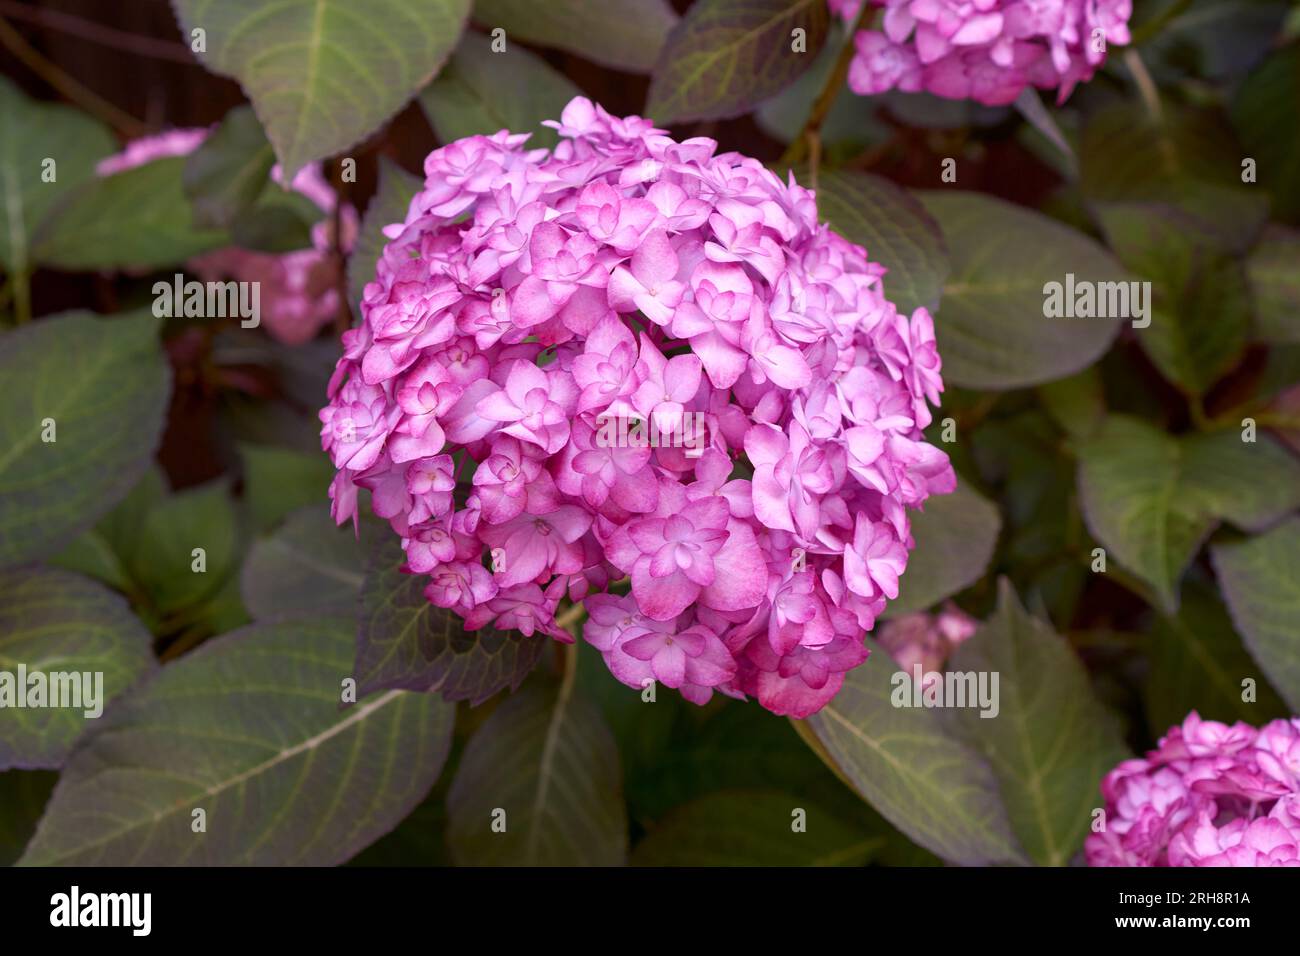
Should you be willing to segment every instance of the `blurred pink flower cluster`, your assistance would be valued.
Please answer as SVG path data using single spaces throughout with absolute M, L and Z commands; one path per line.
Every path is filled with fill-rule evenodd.
M 356 516 L 359 488 L 371 491 L 371 508 L 402 537 L 408 572 L 428 575 L 427 599 L 462 616 L 469 629 L 491 626 L 569 639 L 554 617 L 562 597 L 586 603 L 585 635 L 618 679 L 635 688 L 656 680 L 700 704 L 716 692 L 755 697 L 772 712 L 805 716 L 821 707 L 867 654 L 862 637 L 897 591 L 912 542 L 907 511 L 956 485 L 948 458 L 922 437 L 942 387 L 931 318 L 923 308 L 901 316 L 880 290 L 883 268 L 819 222 L 812 193 L 706 138 L 677 142 L 639 117 L 617 118 L 579 97 L 563 110 L 556 150 L 528 150 L 523 134 L 467 137 L 429 154 L 424 189 L 395 226 L 362 302 L 363 324 L 348 332 L 322 417 L 322 442 L 339 471 L 330 491 L 338 522 Z
M 271 253 L 248 250 L 234 246 L 221 248 L 194 258 L 187 264 L 203 281 L 234 280 L 260 283 L 261 322 L 270 335 L 288 345 L 298 345 L 310 340 L 338 315 L 340 304 L 338 289 L 342 265 L 332 251 L 334 192 L 325 181 L 318 163 L 303 168 L 294 178 L 291 189 L 312 201 L 326 216 L 312 226 L 310 247 L 285 253 Z M 131 141 L 122 152 L 103 159 L 96 168 L 99 176 L 109 176 L 164 158 L 188 155 L 200 147 L 210 133 L 206 128 L 174 129 Z M 340 213 L 342 237 L 341 248 L 347 254 L 354 242 L 360 224 L 355 208 L 345 204 Z M 272 181 L 282 184 L 283 178 L 278 164 L 272 171 Z
M 1108 44 L 1128 44 L 1131 0 L 871 0 L 873 5 L 884 7 L 882 30 L 862 30 L 853 38 L 857 49 L 847 78 L 851 90 L 864 96 L 896 89 L 908 92 L 924 91 L 948 99 L 971 99 L 989 106 L 1013 103 L 1025 88 L 1056 89 L 1058 102 L 1064 102 L 1077 83 L 1087 81 L 1105 60 Z M 861 7 L 861 0 L 828 0 L 831 9 L 852 25 Z
M 1090 834 L 1085 843 L 1086 859 L 1091 866 L 1220 866 L 1243 867 L 1300 866 L 1300 718 L 1276 720 L 1258 729 L 1240 722 L 1232 726 L 1202 719 L 1193 711 L 1180 726 L 1174 726 L 1145 759 L 1126 760 L 1104 777 L 1105 831 Z
M 950 602 L 936 614 L 917 612 L 890 618 L 877 628 L 875 638 L 890 654 L 900 669 L 911 675 L 919 665 L 923 687 L 935 680 L 940 679 L 945 663 L 958 646 L 974 635 L 978 627 L 978 621 Z

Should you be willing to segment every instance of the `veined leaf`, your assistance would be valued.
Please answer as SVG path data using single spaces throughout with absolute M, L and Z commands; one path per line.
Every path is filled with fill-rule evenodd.
M 658 57 L 648 97 L 647 114 L 659 124 L 737 116 L 782 90 L 812 66 L 828 34 L 830 15 L 827 5 L 819 0 L 697 0 L 669 35 Z M 802 30 L 806 46 L 796 50 L 794 39 L 795 30 Z
M 396 824 L 424 798 L 437 778 L 450 746 L 454 709 L 436 697 L 395 691 L 341 707 L 353 651 L 353 628 L 348 620 L 304 619 L 248 627 L 207 644 L 161 670 L 151 682 L 118 705 L 67 764 L 22 865 L 333 865 L 345 861 Z
M 114 506 L 142 476 L 161 436 L 169 385 L 169 370 L 157 340 L 158 319 L 144 312 L 99 320 L 88 313 L 68 313 L 36 322 L 0 336 L 0 379 L 4 384 L 4 403 L 0 415 L 0 568 L 52 555 Z
M 238 80 L 247 92 L 279 159 L 287 182 L 307 163 L 338 153 L 365 138 L 393 115 L 432 78 L 456 44 L 469 12 L 470 0 L 370 0 L 362 6 L 348 0 L 172 0 L 184 35 L 203 30 L 206 50 L 198 53 L 207 68 Z
M 871 261 L 885 265 L 888 271 L 882 282 L 885 294 L 906 316 L 919 307 L 936 309 L 949 267 L 948 253 L 939 226 L 921 203 L 892 182 L 869 174 L 849 172 L 823 172 L 819 175 L 816 193 L 819 217 L 852 242 L 864 246 Z M 807 185 L 803 172 L 796 170 L 796 176 Z
M 980 754 L 948 731 L 933 710 L 895 706 L 892 699 L 903 681 L 910 685 L 912 676 L 900 671 L 884 650 L 868 640 L 872 653 L 868 662 L 850 672 L 836 698 L 803 722 L 816 736 L 836 768 L 867 802 L 910 838 L 949 862 L 966 865 L 1027 862 L 1012 831 L 993 771 Z
M 521 46 L 507 43 L 504 52 L 494 53 L 491 40 L 479 33 L 467 30 L 446 68 L 420 95 L 420 104 L 443 144 L 475 134 L 490 135 L 504 129 L 517 133 L 531 133 L 530 147 L 552 147 L 559 138 L 554 130 L 540 125 L 543 119 L 557 119 L 570 100 L 583 94 L 567 77 L 552 68 L 541 58 Z
M 1251 652 L 1293 712 L 1300 711 L 1300 646 L 1295 638 L 1300 632 L 1300 579 L 1295 572 L 1300 563 L 1300 517 L 1293 517 L 1266 533 L 1236 544 L 1226 544 L 1212 549 L 1212 556 L 1232 618 Z
M 602 0 L 598 4 L 585 0 L 548 0 L 544 4 L 532 0 L 475 0 L 474 20 L 488 30 L 499 28 L 505 31 L 508 44 L 512 38 L 539 45 L 565 50 L 604 66 L 633 73 L 648 73 L 654 65 L 656 57 L 677 18 L 668 0 Z
M 1093 240 L 1037 213 L 976 193 L 930 191 L 919 194 L 922 202 L 940 224 L 953 264 L 946 280 L 935 322 L 945 381 L 975 389 L 1003 389 L 1042 384 L 1080 371 L 1104 354 L 1119 329 L 1115 318 L 1047 317 L 1048 283 L 1087 282 L 1116 282 L 1129 280 L 1118 263 Z
M 18 685 L 17 669 L 22 665 L 29 677 L 39 671 L 46 687 L 43 706 L 28 709 L 9 699 L 0 710 L 0 768 L 59 768 L 81 733 L 100 724 L 104 706 L 155 667 L 150 635 L 120 596 L 79 575 L 56 569 L 33 567 L 0 572 L 0 670 L 16 683 L 12 689 L 26 700 L 27 686 Z M 61 696 L 75 690 L 71 703 Z M 59 675 L 75 675 L 75 680 L 66 681 Z M 60 697 L 57 705 L 54 697 L 56 683 Z
M 10 273 L 22 273 L 31 266 L 30 248 L 33 234 L 58 200 L 77 185 L 93 177 L 96 162 L 112 152 L 114 144 L 109 131 L 92 118 L 68 106 L 31 101 L 7 79 L 0 76 L 0 266 Z
M 1091 810 L 1100 803 L 1099 784 L 1105 773 L 1129 755 L 1113 718 L 1093 696 L 1086 672 L 1065 641 L 1022 608 L 1008 581 L 1000 583 L 998 611 L 967 641 L 960 645 L 945 671 L 997 676 L 996 714 L 969 707 L 957 712 L 968 740 L 986 756 L 996 775 L 1013 829 L 1035 864 L 1064 867 L 1079 849 L 1092 821 Z
M 1251 530 L 1267 524 L 1300 503 L 1300 466 L 1268 438 L 1247 444 L 1232 430 L 1183 438 L 1172 437 L 1138 419 L 1112 415 L 1092 437 L 1080 445 L 1079 486 L 1084 517 L 1092 533 L 1119 561 L 1153 587 L 1166 612 L 1177 609 L 1179 579 L 1202 542 L 1222 518 Z
M 34 239 L 33 258 L 41 264 L 70 271 L 163 268 L 229 243 L 229 236 L 222 230 L 200 228 L 181 184 L 186 158 L 168 157 L 83 183 L 60 202 L 47 218 Z
M 551 640 L 539 632 L 529 637 L 515 630 L 501 631 L 488 627 L 473 631 L 464 630 L 462 619 L 452 611 L 432 605 L 424 593 L 429 578 L 400 572 L 404 554 L 394 540 L 386 537 L 371 549 L 362 594 L 355 670 L 361 695 L 380 689 L 395 688 L 436 692 L 452 701 L 467 700 L 475 706 L 503 689 L 515 690 L 536 664 Z
M 596 709 L 574 691 L 571 680 L 559 685 L 532 686 L 502 702 L 468 742 L 448 797 L 449 841 L 455 860 L 462 865 L 560 866 L 569 865 L 604 866 L 622 865 L 627 853 L 627 822 L 618 752 L 613 737 Z
M 244 564 L 241 576 L 241 594 L 250 613 L 259 620 L 298 614 L 322 614 L 331 612 L 350 619 L 354 617 L 363 576 L 364 551 L 350 523 L 342 527 L 335 526 L 325 502 L 295 510 L 273 534 L 254 543 Z

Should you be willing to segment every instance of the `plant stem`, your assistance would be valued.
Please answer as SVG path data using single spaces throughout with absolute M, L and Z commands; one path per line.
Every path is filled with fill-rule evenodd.
M 586 611 L 584 606 L 580 604 L 575 604 L 569 608 L 555 619 L 558 626 L 566 630 L 579 623 L 586 617 Z
M 131 54 L 199 66 L 198 62 L 184 46 L 176 42 L 163 40 L 119 30 L 97 22 L 60 11 L 29 7 L 9 0 L 0 0 L 0 15 L 31 23 L 39 27 L 58 31 Z
M 0 17 L 0 45 L 7 49 L 52 87 L 67 98 L 93 114 L 128 138 L 140 137 L 149 131 L 147 126 L 84 86 L 38 52 L 4 19 Z
M 1160 122 L 1162 118 L 1162 110 L 1157 87 L 1136 49 L 1130 47 L 1124 54 L 1124 62 L 1132 76 L 1148 112 L 1153 120 Z
M 810 178 L 810 188 L 816 189 L 822 150 L 820 131 L 846 79 L 855 49 L 854 38 L 859 31 L 868 27 L 875 14 L 875 9 L 867 0 L 863 0 L 858 16 L 848 31 L 833 67 L 812 106 L 808 117 L 801 132 L 789 145 L 778 163 L 783 166 L 795 164 L 807 156 L 809 160 Z

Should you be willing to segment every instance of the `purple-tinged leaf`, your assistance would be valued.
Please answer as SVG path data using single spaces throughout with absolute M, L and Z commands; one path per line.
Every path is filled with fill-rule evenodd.
M 424 594 L 428 576 L 404 574 L 400 570 L 403 554 L 395 539 L 381 543 L 371 554 L 362 588 L 355 672 L 360 695 L 391 688 L 436 692 L 448 701 L 467 701 L 476 706 L 503 689 L 515 690 L 539 660 L 551 639 L 539 633 L 529 637 L 517 631 L 500 631 L 490 628 L 466 632 L 460 616 L 430 603 Z
M 698 0 L 668 36 L 656 65 L 648 97 L 646 114 L 659 124 L 737 116 L 784 89 L 812 66 L 828 35 L 830 15 L 825 0 Z

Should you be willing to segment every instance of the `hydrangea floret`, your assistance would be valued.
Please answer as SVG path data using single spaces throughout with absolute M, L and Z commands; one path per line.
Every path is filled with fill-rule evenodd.
M 879 29 L 862 29 L 854 35 L 855 53 L 848 76 L 849 88 L 863 96 L 891 91 L 925 92 L 948 99 L 971 99 L 990 106 L 1013 103 L 1027 87 L 1057 91 L 1057 102 L 1064 102 L 1078 83 L 1088 81 L 1104 62 L 1110 45 L 1128 45 L 1132 0 L 870 0 L 872 6 L 883 8 Z M 862 0 L 829 0 L 830 8 L 850 24 L 857 22 Z
M 1300 867 L 1300 718 L 1274 720 L 1258 729 L 1242 722 L 1231 725 L 1205 720 L 1193 711 L 1182 724 L 1171 728 L 1146 757 L 1124 761 L 1106 775 L 1101 785 L 1105 804 L 1105 830 L 1090 834 L 1085 843 L 1086 860 L 1091 866 L 1257 867 Z

